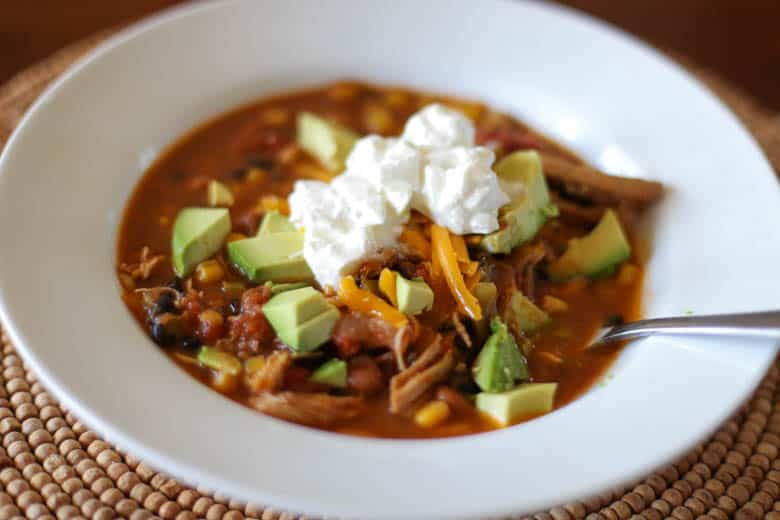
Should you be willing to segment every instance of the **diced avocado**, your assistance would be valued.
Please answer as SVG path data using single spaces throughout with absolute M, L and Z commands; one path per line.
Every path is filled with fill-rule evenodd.
M 197 359 L 203 365 L 209 368 L 234 376 L 238 375 L 242 369 L 241 361 L 236 357 L 226 352 L 220 351 L 208 346 L 202 346 L 199 352 Z
M 330 309 L 329 305 L 323 294 L 311 287 L 305 287 L 280 293 L 274 296 L 264 304 L 262 309 L 265 316 L 276 331 L 295 327 Z
M 482 248 L 491 253 L 508 253 L 514 248 L 532 239 L 544 223 L 550 218 L 558 215 L 557 206 L 551 201 L 542 168 L 541 160 L 537 152 L 532 150 L 521 150 L 508 155 L 496 164 L 494 170 L 506 191 L 513 197 L 509 204 L 501 208 L 499 217 L 500 229 L 485 236 L 481 244 Z
M 208 183 L 207 194 L 208 202 L 209 206 L 216 207 L 220 206 L 225 207 L 229 207 L 233 205 L 235 201 L 233 194 L 226 185 L 216 180 L 213 180 Z
M 284 232 L 295 232 L 296 230 L 295 226 L 291 223 L 287 217 L 283 215 L 277 210 L 272 210 L 265 215 L 258 230 L 257 235 L 258 236 L 269 233 Z
M 310 377 L 310 381 L 327 385 L 339 388 L 345 388 L 347 384 L 347 363 L 343 360 L 334 358 L 329 360 L 317 368 Z
M 549 266 L 549 276 L 555 281 L 564 281 L 577 276 L 586 276 L 592 278 L 597 278 L 611 275 L 619 265 L 628 259 L 631 253 L 630 246 L 619 221 L 614 211 L 609 209 L 604 214 L 595 228 L 584 237 L 571 239 L 564 254 Z
M 218 252 L 231 228 L 229 210 L 222 208 L 184 208 L 178 214 L 174 222 L 172 238 L 172 257 L 174 269 L 179 277 L 186 277 L 197 264 Z
M 537 331 L 552 321 L 548 314 L 538 307 L 519 291 L 517 291 L 512 294 L 510 301 L 510 309 L 519 329 L 524 332 L 530 334 Z
M 297 353 L 306 353 L 314 350 L 329 340 L 336 322 L 340 317 L 340 313 L 336 307 L 328 303 L 328 309 L 315 317 L 294 327 L 280 330 L 275 329 L 278 336 L 284 343 Z
M 297 289 L 303 288 L 308 286 L 308 284 L 304 282 L 294 283 L 283 283 L 275 284 L 271 282 L 266 282 L 266 284 L 270 284 L 272 294 L 276 295 L 280 293 Z
M 270 280 L 274 282 L 296 282 L 312 279 L 312 274 L 303 256 L 303 233 L 297 232 L 283 232 L 264 234 L 260 236 L 236 241 L 229 243 L 227 247 L 228 255 L 232 263 L 250 280 L 258 283 Z
M 396 294 L 398 305 L 398 309 L 402 312 L 409 315 L 415 315 L 432 308 L 434 298 L 434 294 L 431 288 L 422 279 L 408 280 L 397 274 L 396 281 Z
M 491 323 L 492 334 L 487 340 L 475 361 L 472 370 L 474 380 L 483 391 L 490 392 L 502 392 L 513 388 L 517 380 L 527 379 L 529 376 L 527 364 L 507 326 L 498 318 L 494 318 Z
M 325 119 L 308 112 L 301 112 L 297 120 L 297 135 L 296 139 L 299 146 L 318 159 L 331 170 L 338 173 L 344 169 L 345 160 L 358 138 L 357 134 L 339 124 Z
M 476 408 L 488 414 L 503 425 L 509 424 L 523 418 L 528 418 L 552 411 L 554 404 L 554 398 L 558 383 L 525 383 L 512 390 L 500 393 L 493 393 L 483 392 L 476 395 Z

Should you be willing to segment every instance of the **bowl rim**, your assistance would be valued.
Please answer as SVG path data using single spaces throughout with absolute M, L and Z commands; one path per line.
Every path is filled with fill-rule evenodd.
M 115 443 L 132 448 L 134 452 L 167 468 L 174 474 L 194 474 L 199 479 L 223 485 L 225 489 L 233 488 L 238 494 L 238 498 L 252 500 L 255 496 L 242 496 L 243 490 L 237 489 L 228 482 L 222 482 L 213 475 L 204 474 L 191 464 L 185 463 L 156 450 L 145 441 L 131 437 L 91 411 L 78 396 L 72 395 L 63 390 L 66 386 L 53 369 L 49 370 L 45 362 L 31 349 L 27 348 L 23 332 L 17 328 L 4 290 L 0 286 L 0 314 L 4 327 L 20 355 L 32 368 L 46 387 L 50 389 L 65 406 L 92 428 Z M 155 29 L 159 30 L 172 21 L 192 16 L 199 16 L 212 9 L 220 9 L 226 4 L 243 4 L 242 0 L 232 0 L 227 2 L 205 2 L 173 7 L 124 29 L 101 44 L 80 59 L 48 86 L 26 113 L 9 138 L 0 157 L 0 170 L 29 122 L 41 112 L 60 88 L 92 63 L 105 58 L 114 49 Z M 636 47 L 651 58 L 674 68 L 725 110 L 736 123 L 736 119 L 723 104 L 687 72 L 635 38 L 601 22 L 573 10 L 556 5 L 536 4 L 533 8 L 555 13 L 595 27 L 601 31 L 606 31 L 616 38 Z M 429 444 L 439 444 L 454 448 L 463 443 L 462 438 L 421 440 L 365 439 L 358 441 L 340 434 L 318 431 L 317 436 L 332 437 L 342 445 L 345 438 L 369 446 L 397 446 L 411 442 Z M 672 460 L 691 447 L 689 443 L 685 447 L 669 451 L 664 461 L 656 461 L 649 465 L 635 468 L 608 485 L 612 485 L 644 475 L 660 464 Z M 600 490 L 604 485 L 583 484 L 578 491 L 560 495 L 562 501 Z M 731 409 L 726 409 L 722 416 L 708 423 L 707 428 L 711 430 L 731 413 Z M 500 430 L 479 435 L 496 436 L 496 440 L 508 431 Z M 303 430 L 310 434 L 311 429 L 285 423 L 285 427 Z M 317 510 L 314 503 L 302 505 L 301 510 Z M 513 511 L 502 508 L 489 514 L 505 514 Z M 747 397 L 749 391 L 737 396 L 735 403 Z M 770 357 L 761 370 L 767 369 L 772 362 Z M 542 418 L 533 422 L 541 424 L 547 419 Z M 702 430 L 699 439 L 708 434 Z M 744 132 L 744 128 L 737 122 L 738 127 Z M 242 409 L 238 404 L 232 405 Z

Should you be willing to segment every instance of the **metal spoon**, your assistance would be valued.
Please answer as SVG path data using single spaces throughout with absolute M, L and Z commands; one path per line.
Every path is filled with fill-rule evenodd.
M 763 338 L 780 340 L 780 310 L 749 313 L 700 316 L 695 315 L 689 316 L 662 318 L 642 320 L 603 328 L 599 331 L 587 348 L 592 348 L 617 341 L 628 340 L 655 334 L 684 335 L 703 335 L 747 337 Z

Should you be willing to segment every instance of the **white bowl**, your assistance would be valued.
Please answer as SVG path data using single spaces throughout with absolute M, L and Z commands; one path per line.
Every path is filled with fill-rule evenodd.
M 349 76 L 482 98 L 535 124 L 605 169 L 662 180 L 670 192 L 650 218 L 654 246 L 648 269 L 645 307 L 647 316 L 753 310 L 775 307 L 780 289 L 780 189 L 763 155 L 743 127 L 710 93 L 675 66 L 641 44 L 583 16 L 537 3 L 446 1 L 384 3 L 347 0 L 277 1 L 199 4 L 174 11 L 123 32 L 75 66 L 41 97 L 12 137 L 0 161 L 0 311 L 11 338 L 44 383 L 78 416 L 114 443 L 186 482 L 201 484 L 237 498 L 307 513 L 360 518 L 433 518 L 528 512 L 594 493 L 647 472 L 678 455 L 712 431 L 752 390 L 775 355 L 776 346 L 758 342 L 651 339 L 630 346 L 611 370 L 612 378 L 569 406 L 529 423 L 489 433 L 446 440 L 376 440 L 325 433 L 262 416 L 220 397 L 175 367 L 145 336 L 120 301 L 114 269 L 117 220 L 131 190 L 152 156 L 188 129 L 232 107 L 268 93 Z

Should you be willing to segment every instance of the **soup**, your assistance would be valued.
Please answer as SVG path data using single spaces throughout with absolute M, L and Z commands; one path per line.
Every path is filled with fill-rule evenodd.
M 639 318 L 643 273 L 641 247 L 635 232 L 637 215 L 661 196 L 660 184 L 604 174 L 589 166 L 572 153 L 513 118 L 476 102 L 393 87 L 343 82 L 260 100 L 218 117 L 191 131 L 165 151 L 143 176 L 126 206 L 119 233 L 116 265 L 126 305 L 154 342 L 182 369 L 223 395 L 261 412 L 298 423 L 349 434 L 398 438 L 442 437 L 475 433 L 516 424 L 568 404 L 600 379 L 620 347 L 585 348 L 600 326 Z

